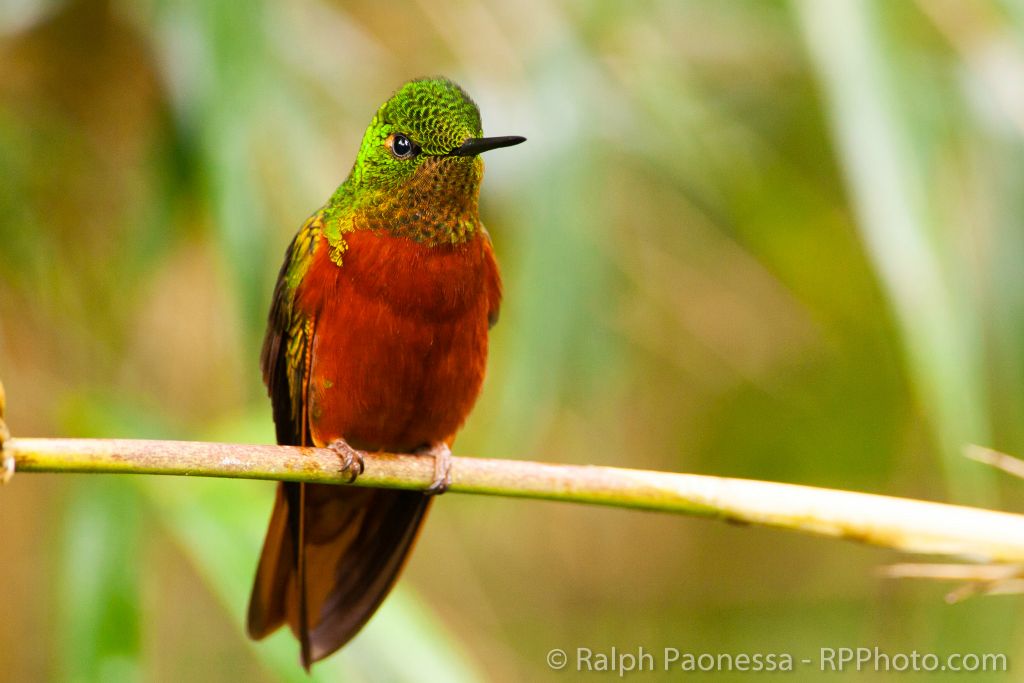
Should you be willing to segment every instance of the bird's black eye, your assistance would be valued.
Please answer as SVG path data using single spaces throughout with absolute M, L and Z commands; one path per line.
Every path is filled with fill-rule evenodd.
M 406 135 L 398 133 L 391 136 L 389 148 L 394 156 L 399 159 L 408 159 L 414 156 L 419 150 L 418 146 L 413 143 Z

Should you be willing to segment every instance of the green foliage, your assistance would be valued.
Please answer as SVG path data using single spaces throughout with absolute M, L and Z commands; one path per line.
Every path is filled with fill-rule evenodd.
M 139 546 L 140 534 L 139 508 L 142 501 L 128 481 L 99 481 L 95 487 L 78 486 L 67 504 L 65 521 L 63 571 L 59 585 L 58 602 L 61 606 L 61 621 L 58 640 L 64 644 L 58 663 L 58 679 L 69 681 L 142 681 L 140 666 L 141 628 L 139 577 L 140 566 L 135 551 Z

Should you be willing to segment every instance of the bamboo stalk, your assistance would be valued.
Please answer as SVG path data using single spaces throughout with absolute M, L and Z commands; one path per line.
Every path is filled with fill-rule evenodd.
M 703 516 L 847 539 L 909 552 L 945 555 L 987 562 L 1024 563 L 1024 516 L 1004 512 L 870 494 L 763 481 L 596 466 L 557 465 L 537 462 L 453 457 L 449 491 L 467 493 L 565 501 Z M 4 456 L 12 456 L 18 472 L 128 473 L 261 479 L 346 485 L 349 475 L 341 470 L 338 455 L 327 449 L 197 442 L 95 439 L 12 438 L 4 444 Z M 366 453 L 364 471 L 354 486 L 425 490 L 433 478 L 432 458 L 413 455 Z

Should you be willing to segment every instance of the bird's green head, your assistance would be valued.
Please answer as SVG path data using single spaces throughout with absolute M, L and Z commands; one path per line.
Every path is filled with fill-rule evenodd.
M 457 84 L 443 77 L 409 81 L 381 106 L 367 130 L 351 175 L 333 199 L 352 206 L 358 226 L 379 229 L 433 243 L 456 243 L 467 239 L 478 229 L 477 200 L 484 166 L 477 155 L 486 150 L 517 144 L 525 139 L 520 137 L 483 138 L 478 107 Z

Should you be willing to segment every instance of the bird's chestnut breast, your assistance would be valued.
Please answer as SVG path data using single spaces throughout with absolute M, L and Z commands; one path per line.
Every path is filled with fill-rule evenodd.
M 501 293 L 498 272 L 487 238 L 481 234 L 463 244 L 431 246 L 407 238 L 369 231 L 357 231 L 346 235 L 347 246 L 340 266 L 323 256 L 329 250 L 321 248 L 313 268 L 327 269 L 327 276 L 308 280 L 328 284 L 319 292 L 299 291 L 300 301 L 313 315 L 315 329 L 310 361 L 310 419 L 314 440 L 320 444 L 342 437 L 355 447 L 371 450 L 408 451 L 433 442 L 450 440 L 466 418 L 479 394 L 486 365 L 488 320 L 496 310 Z

